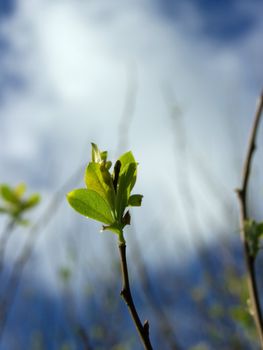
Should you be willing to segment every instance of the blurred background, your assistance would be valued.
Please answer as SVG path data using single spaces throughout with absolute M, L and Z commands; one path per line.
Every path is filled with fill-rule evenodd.
M 1 242 L 0 249 L 0 349 L 50 349 L 54 350 L 95 349 L 131 350 L 142 348 L 127 310 L 119 295 L 121 287 L 117 242 L 117 237 L 109 232 L 101 233 L 99 224 L 78 215 L 70 208 L 65 198 L 66 193 L 74 188 L 84 187 L 83 176 L 85 167 L 90 160 L 91 142 L 95 142 L 101 150 L 109 150 L 109 159 L 114 160 L 127 150 L 132 150 L 139 165 L 135 192 L 144 195 L 142 207 L 132 209 L 132 222 L 126 233 L 128 261 L 132 288 L 141 318 L 149 320 L 152 342 L 155 349 L 228 350 L 258 348 L 253 322 L 247 310 L 247 295 L 238 221 L 238 207 L 234 189 L 240 185 L 242 166 L 249 132 L 263 80 L 263 19 L 263 3 L 259 0 L 187 0 L 183 1 L 173 0 L 0 0 L 0 182 L 15 186 L 22 182 L 27 184 L 29 194 L 39 192 L 42 202 L 24 216 L 31 221 L 29 226 L 14 225 L 9 231 L 9 217 L 0 215 Z M 263 147 L 263 131 L 260 127 L 249 191 L 249 208 L 251 217 L 262 221 L 263 173 L 262 165 Z M 262 260 L 259 253 L 258 268 Z

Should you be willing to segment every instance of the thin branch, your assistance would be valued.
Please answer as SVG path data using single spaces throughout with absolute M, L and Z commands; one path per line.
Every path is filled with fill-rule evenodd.
M 151 281 L 143 256 L 141 248 L 138 241 L 136 237 L 136 232 L 133 228 L 132 236 L 131 234 L 132 240 L 131 239 L 134 260 L 138 270 L 138 275 L 140 276 L 140 280 L 142 284 L 144 294 L 152 309 L 154 314 L 155 314 L 155 318 L 158 323 L 160 330 L 162 333 L 171 350 L 178 350 L 182 348 L 179 346 L 177 338 L 175 333 L 172 327 L 168 316 L 162 307 L 162 301 L 158 300 L 154 294 Z
M 90 339 L 88 334 L 87 331 L 84 326 L 79 326 L 78 329 L 78 334 L 82 341 L 83 346 L 83 350 L 91 350 L 93 349 L 90 343 Z
M 121 119 L 119 124 L 118 141 L 117 150 L 120 151 L 127 148 L 129 141 L 129 133 L 131 125 L 135 112 L 136 103 L 137 95 L 137 71 L 136 66 L 132 66 L 127 68 L 127 87 L 122 114 Z
M 32 226 L 22 249 L 21 253 L 18 257 L 13 266 L 7 286 L 5 290 L 4 295 L 0 301 L 0 341 L 1 341 L 4 330 L 8 317 L 9 313 L 14 301 L 24 269 L 32 254 L 35 246 L 39 237 L 40 232 L 49 224 L 54 217 L 61 203 L 66 191 L 70 184 L 76 180 L 80 175 L 84 167 L 81 167 L 72 174 L 53 196 L 48 206 L 42 215 L 36 223 Z
M 121 295 L 126 303 L 141 339 L 143 345 L 146 350 L 153 350 L 150 340 L 149 335 L 149 324 L 147 320 L 142 324 L 137 312 L 136 308 L 134 304 L 130 288 L 128 272 L 126 256 L 126 244 L 123 242 L 119 242 L 119 249 L 121 265 L 122 275 L 122 284 L 123 282 L 122 288 Z
M 11 220 L 13 219 L 9 220 L 6 226 L 1 235 L 0 240 L 0 273 L 2 272 L 4 265 L 4 257 L 7 244 L 10 237 L 14 229 L 15 225 L 15 220 Z
M 255 272 L 255 257 L 249 253 L 249 248 L 244 227 L 244 222 L 248 219 L 247 198 L 248 185 L 250 176 L 252 160 L 253 154 L 256 148 L 256 138 L 260 120 L 262 114 L 263 108 L 263 92 L 260 97 L 249 139 L 247 151 L 245 160 L 243 168 L 242 179 L 242 183 L 240 189 L 236 190 L 238 196 L 240 208 L 240 234 L 243 245 L 246 267 L 247 271 L 248 287 L 250 299 L 251 309 L 253 315 L 259 338 L 261 346 L 261 349 L 263 349 L 263 323 L 259 297 L 257 289 L 256 277 Z

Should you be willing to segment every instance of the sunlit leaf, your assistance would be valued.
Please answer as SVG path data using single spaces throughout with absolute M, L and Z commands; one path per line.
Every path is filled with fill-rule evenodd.
M 110 225 L 114 223 L 114 218 L 112 214 L 111 209 L 109 205 L 106 200 L 93 190 L 87 189 L 78 189 L 68 193 L 67 198 L 70 205 L 78 212 L 83 215 L 101 222 Z
M 95 162 L 100 163 L 101 161 L 101 157 L 100 152 L 97 145 L 95 143 L 91 143 L 92 147 L 92 162 Z
M 85 176 L 85 182 L 88 189 L 96 192 L 107 202 L 108 202 L 112 210 L 114 210 L 114 206 L 115 196 L 112 180 L 111 176 L 108 170 L 104 167 L 97 163 L 93 162 L 90 162 L 86 169 Z
M 119 159 L 121 163 L 121 167 L 120 174 L 125 171 L 126 166 L 128 166 L 128 164 L 135 163 L 137 164 L 135 159 L 131 151 L 124 153 Z M 131 186 L 130 191 L 133 188 L 136 181 L 137 170 L 136 172 L 135 170 L 132 181 L 131 182 Z
M 131 163 L 136 163 L 136 161 L 131 151 L 130 151 L 128 152 L 127 152 L 120 156 L 119 159 L 122 165 L 122 169 L 124 169 L 126 166 L 127 165 Z
M 103 225 L 103 230 L 109 230 L 119 235 L 120 242 L 125 242 L 123 235 L 123 228 L 131 222 L 130 213 L 126 209 L 130 206 L 140 206 L 142 201 L 142 195 L 131 195 L 131 191 L 136 181 L 137 164 L 133 155 L 130 151 L 123 154 L 116 162 L 112 174 L 109 170 L 112 164 L 107 158 L 107 151 L 100 151 L 97 145 L 92 142 L 92 161 L 88 165 L 85 172 L 85 182 L 87 189 L 81 189 L 70 192 L 67 197 L 70 204 L 74 209 L 83 215 L 102 222 L 107 225 Z
M 125 168 L 120 172 L 119 179 L 119 183 L 117 191 L 116 202 L 116 206 L 117 216 L 119 220 L 122 216 L 125 209 L 128 205 L 128 199 L 130 194 L 131 186 L 136 170 L 137 163 L 130 163 L 125 166 Z

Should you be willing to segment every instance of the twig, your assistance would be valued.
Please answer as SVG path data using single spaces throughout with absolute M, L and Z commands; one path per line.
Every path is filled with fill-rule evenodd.
M 63 198 L 68 187 L 75 179 L 79 177 L 82 171 L 83 167 L 81 167 L 74 172 L 66 181 L 54 195 L 51 200 L 50 203 L 42 215 L 36 223 L 32 226 L 22 249 L 22 251 L 15 262 L 11 272 L 9 280 L 4 295 L 0 301 L 0 343 L 2 338 L 2 337 L 9 313 L 14 301 L 24 269 L 31 256 L 35 246 L 39 237 L 40 232 L 49 224 L 51 220 L 55 215 Z
M 263 109 L 263 92 L 260 97 L 254 120 L 249 140 L 248 145 L 246 156 L 243 168 L 242 179 L 242 183 L 240 188 L 236 190 L 238 196 L 240 208 L 240 232 L 241 240 L 243 244 L 244 254 L 247 272 L 248 289 L 249 291 L 251 309 L 258 334 L 260 342 L 261 348 L 263 350 L 263 323 L 259 297 L 257 289 L 256 277 L 255 272 L 255 257 L 249 253 L 249 248 L 244 227 L 244 222 L 249 218 L 248 214 L 247 203 L 247 197 L 248 185 L 250 174 L 253 154 L 256 148 L 256 137 L 259 126 L 260 117 L 261 117 Z
M 119 125 L 118 140 L 118 144 L 116 149 L 119 151 L 126 148 L 129 143 L 128 138 L 129 140 L 129 132 L 132 121 L 134 116 L 136 104 L 137 94 L 137 73 L 136 66 L 132 66 L 127 68 L 127 76 L 128 80 L 127 87 L 122 114 L 121 119 Z
M 119 242 L 119 250 L 121 263 L 122 279 L 122 290 L 120 294 L 126 303 L 141 339 L 143 345 L 146 350 L 153 350 L 150 340 L 149 335 L 149 324 L 147 320 L 142 324 L 133 301 L 132 295 L 130 289 L 129 279 L 128 272 L 126 256 L 126 244 L 123 242 Z
M 4 230 L 1 235 L 0 242 L 0 273 L 2 272 L 4 264 L 4 257 L 7 244 L 13 230 L 15 226 L 15 220 L 13 220 L 11 219 L 7 224 Z
M 79 326 L 78 330 L 78 334 L 82 341 L 83 346 L 83 350 L 91 350 L 93 349 L 91 345 L 90 346 L 90 341 L 89 336 L 85 328 L 86 327 L 80 326 Z
M 143 256 L 142 251 L 136 236 L 136 232 L 133 228 L 132 236 L 132 247 L 135 264 L 137 265 L 138 273 L 141 283 L 142 283 L 143 291 L 155 315 L 155 318 L 158 323 L 160 329 L 166 341 L 169 345 L 170 350 L 177 350 L 182 349 L 178 342 L 178 340 L 175 333 L 168 316 L 162 307 L 162 302 L 154 295 L 151 281 Z

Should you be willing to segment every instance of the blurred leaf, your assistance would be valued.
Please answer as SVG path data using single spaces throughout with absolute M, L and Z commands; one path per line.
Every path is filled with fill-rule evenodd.
M 248 244 L 249 250 L 249 252 L 252 257 L 256 257 L 257 254 L 260 248 L 260 238 L 262 238 L 263 234 L 263 224 L 262 222 L 258 223 L 251 219 L 244 222 L 244 224 L 245 236 Z
M 243 307 L 245 306 L 236 306 L 231 308 L 230 309 L 230 314 L 233 319 L 237 321 L 241 324 L 246 328 L 251 327 L 253 321 L 251 316 L 246 308 Z
M 1 192 L 2 198 L 6 201 L 10 203 L 17 204 L 19 201 L 19 199 L 15 193 L 8 185 L 5 184 L 1 186 Z
M 21 183 L 19 184 L 15 187 L 14 192 L 18 198 L 21 198 L 24 194 L 26 190 L 26 185 L 25 183 Z
M 190 348 L 189 350 L 208 350 L 209 348 L 205 343 L 201 343 L 196 345 L 195 346 Z
M 224 315 L 225 311 L 223 307 L 218 303 L 213 303 L 213 304 L 209 309 L 209 313 L 212 317 L 217 318 L 222 317 Z
M 59 270 L 59 275 L 62 281 L 65 283 L 69 282 L 69 281 L 71 277 L 71 270 L 67 267 L 61 267 Z
M 30 209 L 34 207 L 39 203 L 41 198 L 39 194 L 34 194 L 30 196 L 23 204 L 23 209 Z
M 0 213 L 8 213 L 9 212 L 7 208 L 0 207 Z
M 109 204 L 105 201 L 103 197 L 93 190 L 85 189 L 78 189 L 68 193 L 67 198 L 70 205 L 78 212 L 83 215 L 101 222 L 110 225 L 114 223 L 114 219 Z

